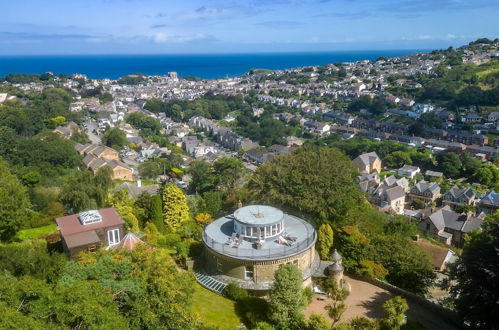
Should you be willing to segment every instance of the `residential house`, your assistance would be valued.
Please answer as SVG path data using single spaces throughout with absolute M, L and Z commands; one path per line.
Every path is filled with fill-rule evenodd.
M 497 193 L 493 191 L 491 191 L 485 196 L 481 199 L 477 206 L 479 211 L 482 212 L 486 214 L 494 213 L 495 211 L 499 210 L 499 193 Z
M 131 168 L 126 164 L 119 160 L 115 159 L 111 160 L 104 158 L 97 157 L 92 154 L 87 154 L 83 159 L 84 165 L 88 168 L 95 174 L 96 174 L 98 170 L 104 166 L 110 167 L 112 172 L 112 180 L 118 179 L 125 180 L 133 180 L 133 172 Z
M 72 137 L 73 133 L 72 129 L 68 127 L 61 126 L 57 126 L 52 132 L 53 132 L 61 136 L 65 139 L 69 139 Z
M 371 173 L 375 171 L 379 173 L 381 172 L 381 160 L 378 155 L 374 152 L 368 152 L 370 153 L 365 153 L 360 155 L 356 158 L 353 161 L 354 165 L 359 169 L 359 172 L 364 173 Z
M 95 251 L 100 247 L 104 247 L 108 248 L 113 246 L 119 244 L 125 233 L 124 224 L 126 224 L 114 208 L 106 208 L 104 209 L 87 211 L 58 218 L 55 220 L 58 226 L 62 239 L 64 251 L 74 260 L 81 251 Z
M 471 187 L 465 188 L 459 188 L 456 186 L 454 186 L 450 189 L 443 195 L 442 202 L 443 205 L 449 205 L 453 210 L 455 206 L 460 205 L 472 205 L 475 199 L 475 195 Z
M 380 208 L 380 210 L 387 212 L 391 211 L 397 214 L 404 214 L 405 192 L 403 188 L 399 186 L 388 187 L 382 184 L 374 191 L 371 197 L 371 202 Z
M 383 180 L 383 184 L 388 187 L 399 186 L 403 188 L 406 193 L 409 191 L 409 181 L 404 177 L 398 179 L 393 175 L 389 176 L 384 178 L 386 179 Z
M 423 201 L 426 205 L 434 201 L 440 197 L 440 186 L 436 183 L 428 183 L 424 181 L 419 181 L 415 186 L 411 188 L 409 195 L 409 202 L 417 199 Z
M 414 178 L 417 173 L 420 173 L 420 168 L 418 167 L 413 166 L 409 165 L 404 165 L 404 166 L 397 170 L 398 175 L 401 175 L 406 176 L 412 179 L 413 178 Z
M 269 147 L 268 146 L 268 151 L 277 155 L 282 155 L 286 154 L 290 152 L 290 147 L 275 144 Z
M 377 172 L 369 173 L 363 172 L 358 178 L 359 182 L 359 186 L 362 192 L 365 192 L 372 193 L 380 183 L 380 178 Z
M 422 220 L 418 226 L 422 232 L 433 236 L 441 242 L 461 248 L 463 247 L 465 234 L 473 230 L 479 230 L 484 221 L 484 215 L 474 216 L 470 213 L 464 214 L 459 214 L 451 210 L 450 206 L 446 206 L 434 212 L 428 217 Z
M 158 184 L 146 185 L 142 185 L 142 181 L 138 179 L 136 183 L 125 182 L 119 185 L 115 188 L 112 190 L 115 192 L 119 191 L 123 189 L 124 189 L 128 191 L 130 197 L 135 200 L 143 193 L 146 192 L 151 195 L 156 195 L 160 192 L 159 191 L 160 188 Z
M 106 146 L 102 146 L 90 144 L 80 145 L 82 144 L 77 143 L 76 145 L 76 149 L 79 153 L 81 155 L 85 156 L 90 154 L 94 156 L 99 158 L 103 158 L 107 160 L 118 160 L 119 158 L 119 152 L 113 149 Z
M 499 112 L 492 112 L 487 116 L 487 120 L 493 122 L 498 121 L 499 119 Z
M 249 161 L 258 164 L 263 164 L 275 157 L 275 154 L 269 152 L 265 152 L 265 153 L 257 149 L 250 149 L 244 154 L 244 158 Z
M 432 178 L 439 178 L 443 176 L 443 173 L 441 172 L 428 170 L 425 172 L 425 176 Z
M 465 123 L 476 123 L 481 121 L 483 119 L 478 114 L 474 113 L 470 113 L 461 117 L 461 121 Z

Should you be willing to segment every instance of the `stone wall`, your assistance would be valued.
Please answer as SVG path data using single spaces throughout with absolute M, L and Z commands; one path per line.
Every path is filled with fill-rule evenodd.
M 254 266 L 254 282 L 265 282 L 274 280 L 274 272 L 278 269 L 279 265 L 289 263 L 295 263 L 302 272 L 311 266 L 315 255 L 315 249 L 314 246 L 299 254 L 294 256 L 266 261 L 256 261 L 234 258 L 219 254 L 206 247 L 205 262 L 206 269 L 209 273 L 216 274 L 223 274 L 238 279 L 245 280 L 245 266 Z
M 459 328 L 463 326 L 461 319 L 458 314 L 454 311 L 439 304 L 435 303 L 415 294 L 393 285 L 376 279 L 362 277 L 348 274 L 351 277 L 363 281 L 367 282 L 391 292 L 396 295 L 402 296 L 404 298 L 414 303 L 422 306 L 435 313 L 440 315 L 447 321 L 455 325 Z

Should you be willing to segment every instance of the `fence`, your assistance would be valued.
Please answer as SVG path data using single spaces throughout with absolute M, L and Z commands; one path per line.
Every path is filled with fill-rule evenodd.
M 306 237 L 306 239 L 294 244 L 290 246 L 280 245 L 274 242 L 267 242 L 264 244 L 272 246 L 265 246 L 261 249 L 251 248 L 237 247 L 218 242 L 213 239 L 203 232 L 203 240 L 206 246 L 219 253 L 240 258 L 256 260 L 261 259 L 274 259 L 288 256 L 300 253 L 310 247 L 316 240 L 316 234 L 314 230 L 312 233 Z M 252 244 L 244 240 L 243 245 Z

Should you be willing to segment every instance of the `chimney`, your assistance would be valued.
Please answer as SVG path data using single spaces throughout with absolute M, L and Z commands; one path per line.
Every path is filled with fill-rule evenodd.
M 137 187 L 139 187 L 140 189 L 141 185 L 141 180 L 140 179 L 136 181 L 138 182 L 136 183 Z

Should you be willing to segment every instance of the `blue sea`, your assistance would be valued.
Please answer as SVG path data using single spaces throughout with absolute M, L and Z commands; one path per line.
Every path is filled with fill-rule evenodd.
M 19 56 L 0 56 L 0 77 L 13 73 L 37 74 L 47 72 L 52 72 L 58 74 L 70 74 L 79 73 L 86 74 L 89 78 L 98 79 L 106 78 L 115 79 L 125 75 L 136 73 L 143 73 L 149 75 L 163 75 L 170 71 L 177 71 L 179 76 L 195 76 L 207 79 L 238 76 L 245 73 L 254 68 L 269 69 L 282 69 L 313 65 L 322 65 L 330 63 L 355 61 L 360 60 L 373 60 L 381 56 L 392 57 L 407 55 L 425 50 L 377 50 L 375 51 L 347 51 L 325 52 L 279 53 L 238 54 L 154 55 L 41 55 Z

